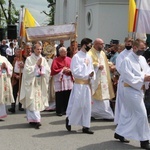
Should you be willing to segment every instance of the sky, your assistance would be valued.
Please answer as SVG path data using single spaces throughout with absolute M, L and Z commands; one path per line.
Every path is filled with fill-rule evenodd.
M 47 0 L 12 0 L 13 4 L 14 3 L 17 10 L 21 9 L 20 6 L 23 5 L 26 7 L 24 8 L 28 8 L 28 9 L 35 19 L 40 25 L 46 25 L 47 23 L 48 18 L 47 17 L 44 13 L 40 13 L 44 10 L 47 12 L 49 12 L 48 4 Z

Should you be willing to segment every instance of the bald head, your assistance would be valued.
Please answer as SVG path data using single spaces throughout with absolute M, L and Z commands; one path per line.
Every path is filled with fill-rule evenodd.
M 95 39 L 93 48 L 94 47 L 97 51 L 101 51 L 104 47 L 104 41 L 102 39 L 98 38 L 96 39 Z

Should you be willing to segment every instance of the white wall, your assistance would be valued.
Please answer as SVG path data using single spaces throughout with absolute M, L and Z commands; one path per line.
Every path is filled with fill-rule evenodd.
M 55 24 L 59 24 L 70 23 L 75 21 L 75 17 L 78 13 L 78 37 L 77 39 L 80 44 L 81 39 L 85 37 L 88 37 L 94 40 L 95 38 L 99 37 L 103 39 L 104 39 L 105 43 L 109 43 L 111 39 L 118 39 L 122 42 L 123 42 L 125 37 L 128 36 L 127 28 L 128 22 L 128 0 L 57 0 L 56 5 Z M 88 19 L 87 18 L 87 14 L 89 14 L 89 11 L 92 15 L 92 19 L 93 21 L 91 26 L 90 27 L 87 23 Z M 65 3 L 65 8 L 64 6 Z

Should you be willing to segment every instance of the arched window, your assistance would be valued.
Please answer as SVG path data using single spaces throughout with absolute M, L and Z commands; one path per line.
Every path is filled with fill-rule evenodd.
M 86 21 L 88 29 L 90 29 L 92 27 L 93 21 L 93 17 L 92 10 L 90 8 L 87 12 L 86 19 Z

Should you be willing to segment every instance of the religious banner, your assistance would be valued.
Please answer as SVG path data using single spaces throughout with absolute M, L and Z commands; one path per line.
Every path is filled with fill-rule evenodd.
M 49 41 L 45 41 L 43 45 L 43 53 L 44 55 L 47 60 L 52 59 L 53 59 L 54 56 L 56 56 L 56 51 L 55 42 L 53 41 L 47 42 Z
M 48 26 L 44 26 L 34 27 L 26 28 L 27 38 L 28 41 L 36 41 L 40 40 L 43 41 L 50 40 L 54 41 L 64 39 L 64 40 L 68 40 L 74 38 L 75 38 L 76 31 L 75 24 L 66 24 L 62 25 L 58 25 Z

